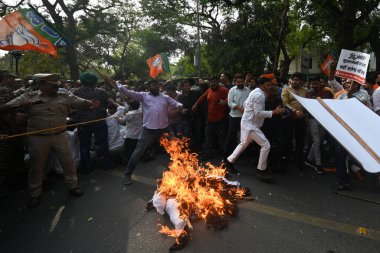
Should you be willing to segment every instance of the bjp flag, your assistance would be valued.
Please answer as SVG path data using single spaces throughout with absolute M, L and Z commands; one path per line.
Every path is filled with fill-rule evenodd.
M 322 65 L 321 66 L 321 70 L 328 76 L 329 76 L 330 70 L 330 66 L 333 61 L 334 61 L 331 55 L 329 53 L 326 59 Z
M 150 71 L 150 76 L 153 78 L 155 78 L 161 73 L 171 72 L 170 71 L 169 61 L 167 55 L 163 53 L 162 53 L 154 56 L 147 60 L 147 63 L 149 67 Z
M 56 31 L 33 9 L 21 9 L 7 15 L 0 20 L 0 49 L 9 51 L 12 50 L 27 50 L 50 54 L 54 57 L 57 57 L 57 47 L 61 47 L 65 46 L 69 43 Z

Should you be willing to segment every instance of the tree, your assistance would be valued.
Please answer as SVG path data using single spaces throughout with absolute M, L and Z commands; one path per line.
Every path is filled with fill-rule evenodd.
M 65 34 L 70 43 L 66 48 L 65 52 L 66 62 L 68 63 L 72 79 L 78 79 L 80 66 L 82 69 L 86 66 L 80 63 L 86 62 L 83 58 L 92 57 L 99 53 L 102 57 L 108 49 L 109 55 L 114 55 L 110 47 L 106 47 L 106 43 L 111 46 L 115 44 L 115 35 L 120 34 L 128 37 L 128 29 L 125 22 L 119 19 L 118 11 L 125 10 L 126 5 L 123 1 L 113 0 L 115 1 L 103 0 L 99 1 L 95 4 L 87 0 L 77 0 L 70 3 L 60 0 L 55 0 L 53 3 L 48 0 L 42 0 L 44 7 L 53 20 L 56 27 Z M 104 42 L 101 47 L 95 47 L 97 42 Z M 124 41 L 128 43 L 128 38 Z M 78 59 L 80 54 L 82 59 Z M 92 46 L 88 48 L 88 44 Z M 112 60 L 110 56 L 109 60 Z
M 321 30 L 335 42 L 338 50 L 343 49 L 353 50 L 366 43 L 370 43 L 370 44 L 376 55 L 378 61 L 377 68 L 380 69 L 379 27 L 380 23 L 379 17 L 380 11 L 380 5 L 378 0 L 301 0 L 299 3 L 300 9 L 300 13 L 303 19 L 307 22 L 314 28 Z
M 1 1 L 0 4 L 0 17 L 2 17 L 6 15 L 8 12 L 10 8 L 12 10 L 17 8 L 24 3 L 25 0 L 19 0 L 13 5 L 6 4 L 6 3 Z

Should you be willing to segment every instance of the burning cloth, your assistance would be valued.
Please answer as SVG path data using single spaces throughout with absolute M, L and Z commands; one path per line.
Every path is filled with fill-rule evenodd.
M 162 226 L 160 232 L 176 238 L 176 242 L 169 250 L 175 250 L 182 249 L 189 238 L 192 230 L 190 220 L 201 220 L 205 222 L 208 228 L 217 230 L 223 228 L 227 225 L 228 217 L 237 215 L 238 211 L 237 201 L 251 194 L 248 188 L 241 188 L 239 182 L 235 181 L 230 181 L 225 178 L 227 173 L 225 169 L 221 166 L 217 167 L 207 162 L 206 167 L 198 164 L 197 154 L 189 152 L 188 144 L 186 139 L 169 138 L 166 136 L 161 139 L 161 143 L 169 154 L 171 159 L 168 170 L 163 173 L 162 179 L 158 180 L 158 186 L 152 200 L 148 203 L 147 208 L 151 210 L 154 206 L 159 214 L 163 215 L 166 211 L 175 228 L 170 230 L 167 226 Z

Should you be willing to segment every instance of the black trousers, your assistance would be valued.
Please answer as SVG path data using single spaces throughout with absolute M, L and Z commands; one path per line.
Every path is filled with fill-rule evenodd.
M 240 133 L 240 129 L 241 117 L 229 117 L 229 121 L 228 132 L 226 138 L 224 147 L 223 158 L 225 159 L 230 155 L 231 155 L 238 143 L 237 142 L 238 134 Z
M 213 122 L 207 121 L 206 125 L 205 134 L 206 141 L 205 146 L 205 153 L 210 154 L 211 154 L 213 149 L 219 147 L 223 147 L 224 141 L 223 141 L 225 134 L 225 119 L 215 122 Z
M 287 118 L 283 120 L 284 138 L 284 149 L 285 155 L 287 159 L 290 159 L 293 148 L 293 137 L 295 140 L 295 154 L 297 162 L 299 163 L 303 161 L 303 152 L 305 137 L 306 126 L 305 122 L 305 118 L 294 119 L 292 118 Z
M 126 138 L 124 141 L 125 157 L 125 161 L 128 163 L 132 154 L 136 147 L 138 140 L 139 139 L 134 139 Z

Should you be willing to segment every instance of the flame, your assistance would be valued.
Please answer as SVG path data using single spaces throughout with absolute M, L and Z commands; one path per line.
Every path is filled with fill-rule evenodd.
M 163 233 L 169 236 L 169 237 L 173 237 L 176 238 L 181 234 L 186 234 L 186 231 L 184 230 L 180 230 L 170 229 L 169 227 L 162 225 L 161 224 L 161 228 L 159 232 L 162 233 Z
M 241 199 L 245 193 L 245 189 L 234 187 L 229 187 L 223 180 L 227 172 L 223 166 L 215 166 L 210 163 L 206 163 L 205 166 L 201 166 L 198 161 L 198 155 L 190 151 L 188 147 L 188 139 L 184 138 L 175 138 L 165 135 L 160 142 L 170 156 L 171 161 L 169 165 L 168 170 L 163 173 L 162 179 L 158 181 L 158 192 L 168 198 L 175 198 L 179 204 L 178 208 L 182 219 L 188 220 L 192 218 L 200 219 L 206 222 L 210 217 L 221 217 L 234 214 L 237 210 L 236 204 L 236 200 Z M 178 231 L 172 230 L 163 225 L 160 232 L 168 235 L 174 237 L 178 236 Z

